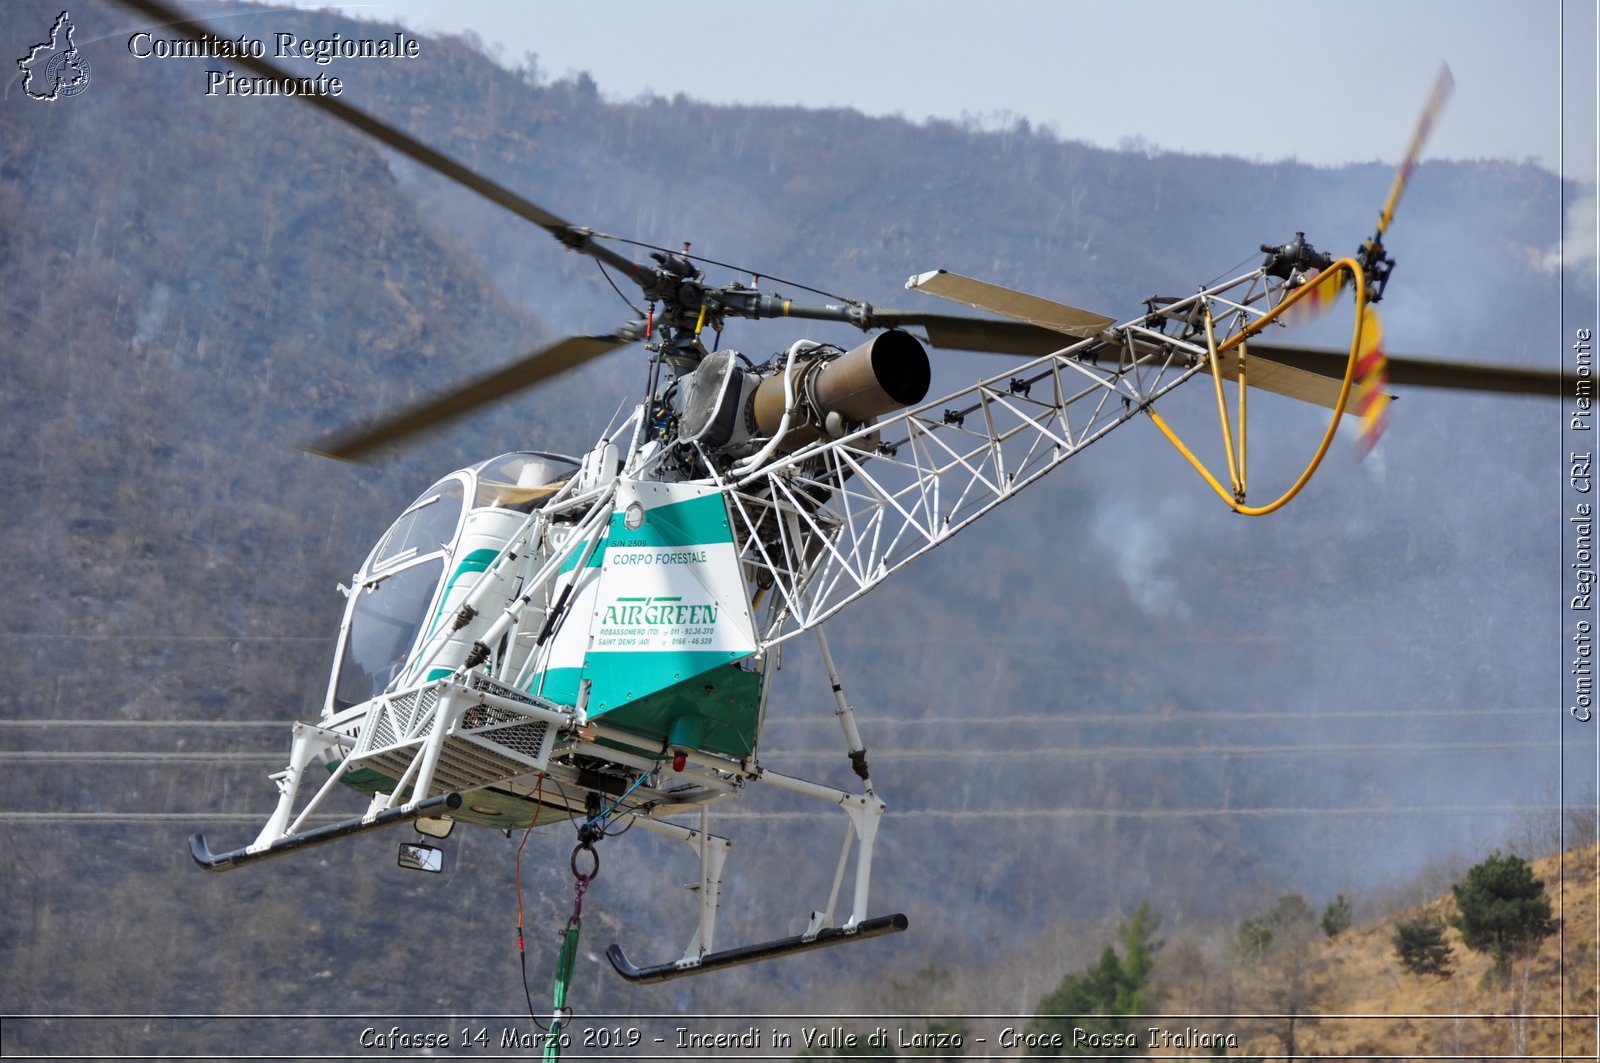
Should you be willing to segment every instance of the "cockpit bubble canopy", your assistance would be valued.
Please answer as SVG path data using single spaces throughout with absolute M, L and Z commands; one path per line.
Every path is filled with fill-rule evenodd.
M 501 508 L 529 512 L 545 504 L 579 470 L 578 462 L 564 456 L 535 452 L 514 452 L 501 455 L 441 479 L 410 504 L 381 537 L 357 577 L 349 606 L 328 707 L 333 713 L 361 704 L 384 692 L 403 673 L 427 618 L 433 614 L 468 509 Z
M 476 482 L 474 506 L 500 506 L 528 511 L 543 505 L 578 471 L 579 465 L 575 460 L 564 456 L 538 452 L 511 452 L 488 460 L 469 470 Z

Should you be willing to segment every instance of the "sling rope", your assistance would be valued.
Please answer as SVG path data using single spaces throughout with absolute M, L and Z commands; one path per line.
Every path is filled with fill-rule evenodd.
M 591 881 L 598 875 L 599 857 L 593 846 L 594 837 L 586 830 L 580 834 L 580 841 L 573 851 L 570 863 L 574 876 L 574 900 L 573 911 L 562 933 L 562 943 L 558 956 L 552 997 L 553 1007 L 552 1018 L 545 1038 L 543 1059 L 552 1063 L 560 1058 L 560 1050 L 565 1040 L 564 1027 L 571 1018 L 571 1010 L 566 1003 L 574 969 L 580 935 L 583 897 Z M 586 853 L 591 862 L 586 872 L 579 869 L 580 855 Z

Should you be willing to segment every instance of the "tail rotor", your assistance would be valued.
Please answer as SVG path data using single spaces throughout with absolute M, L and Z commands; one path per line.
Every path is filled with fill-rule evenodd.
M 1385 253 L 1382 242 L 1403 192 L 1418 163 L 1427 138 L 1453 91 L 1454 80 L 1448 65 L 1442 64 L 1431 89 L 1405 155 L 1398 169 L 1380 213 L 1375 232 L 1357 255 L 1367 275 L 1371 301 L 1379 301 L 1394 263 Z

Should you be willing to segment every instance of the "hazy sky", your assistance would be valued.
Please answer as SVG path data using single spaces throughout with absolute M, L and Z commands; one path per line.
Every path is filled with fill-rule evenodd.
M 1441 61 L 1455 72 L 1456 92 L 1428 147 L 1430 156 L 1532 159 L 1577 179 L 1592 179 L 1596 168 L 1596 15 L 1593 0 L 1354 0 L 1301 4 L 1240 0 L 1201 4 L 1162 0 L 1084 3 L 1073 0 L 812 0 L 804 5 L 740 5 L 603 0 L 594 3 L 431 0 L 355 0 L 331 5 L 352 15 L 398 21 L 424 32 L 474 31 L 511 66 L 533 52 L 549 77 L 589 71 L 607 98 L 628 99 L 646 92 L 711 101 L 839 106 L 915 120 L 1008 114 L 1051 126 L 1060 136 L 1112 147 L 1133 136 L 1167 149 L 1313 162 L 1398 161 Z

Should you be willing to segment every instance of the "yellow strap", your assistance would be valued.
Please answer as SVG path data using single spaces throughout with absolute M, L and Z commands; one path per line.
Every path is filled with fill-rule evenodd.
M 1346 258 L 1336 262 L 1311 282 L 1299 287 L 1274 309 L 1218 346 L 1211 342 L 1209 314 L 1207 319 L 1208 339 L 1213 349 L 1211 355 L 1213 374 L 1218 374 L 1216 354 L 1243 345 L 1247 339 L 1275 321 L 1334 271 L 1348 270 L 1353 278 L 1357 301 L 1354 328 L 1345 373 L 1330 423 L 1311 461 L 1295 483 L 1278 499 L 1264 506 L 1255 507 L 1242 505 L 1242 499 L 1230 494 L 1154 410 L 1147 406 L 1146 411 L 1156 426 L 1224 501 L 1235 511 L 1248 516 L 1264 516 L 1284 506 L 1302 490 L 1320 465 L 1336 433 L 1348 400 L 1362 343 L 1363 324 L 1366 319 L 1367 300 L 1363 270 L 1355 260 Z M 1223 426 L 1231 471 L 1235 470 L 1233 446 L 1224 406 Z M 1219 405 L 1222 398 L 1220 376 L 1216 376 Z M 1244 433 L 1244 411 L 1241 399 L 1241 441 Z M 1238 483 L 1239 477 L 1236 471 L 1233 479 Z
M 1243 500 L 1243 486 L 1236 458 L 1230 420 L 1226 405 L 1211 312 L 1206 307 L 1204 320 L 1211 371 L 1214 383 L 1227 462 L 1235 500 Z
M 1247 349 L 1245 344 L 1240 344 L 1238 352 L 1239 433 L 1238 442 L 1238 459 L 1239 497 L 1242 499 L 1247 488 L 1247 454 L 1246 449 L 1247 427 L 1247 396 L 1248 392 L 1246 378 Z

